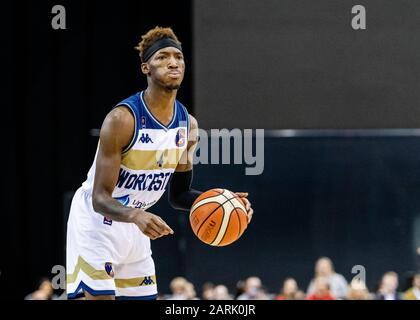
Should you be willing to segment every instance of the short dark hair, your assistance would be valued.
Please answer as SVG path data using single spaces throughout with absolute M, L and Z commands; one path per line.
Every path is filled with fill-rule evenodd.
M 181 43 L 178 39 L 173 30 L 169 27 L 162 27 L 156 26 L 156 27 L 148 31 L 146 34 L 142 35 L 141 40 L 135 48 L 135 49 L 139 51 L 139 54 L 142 61 L 144 60 L 144 55 L 147 50 L 148 49 L 157 41 L 161 39 L 168 38 L 169 38 L 175 41 L 180 45 L 181 45 Z

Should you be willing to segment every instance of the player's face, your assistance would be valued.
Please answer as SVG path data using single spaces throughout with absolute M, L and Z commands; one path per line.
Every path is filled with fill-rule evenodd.
M 148 70 L 148 74 L 152 80 L 165 88 L 170 90 L 174 90 L 179 89 L 184 76 L 185 64 L 183 55 L 181 51 L 173 47 L 167 47 L 159 50 L 151 57 L 147 64 Z

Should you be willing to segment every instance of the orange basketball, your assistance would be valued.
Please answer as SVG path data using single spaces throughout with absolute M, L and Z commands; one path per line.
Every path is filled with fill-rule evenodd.
M 238 197 L 228 190 L 224 189 L 211 189 L 200 195 L 195 201 L 190 211 L 190 223 L 195 234 L 200 240 L 207 244 L 214 246 L 225 246 L 230 244 L 239 239 L 247 227 L 247 217 L 246 210 L 243 203 Z

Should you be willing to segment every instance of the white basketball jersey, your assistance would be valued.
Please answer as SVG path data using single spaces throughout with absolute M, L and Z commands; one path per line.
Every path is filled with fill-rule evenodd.
M 144 102 L 144 90 L 120 102 L 117 106 L 127 106 L 133 114 L 135 119 L 135 133 L 129 146 L 123 151 L 118 180 L 112 195 L 117 200 L 124 205 L 137 208 L 147 209 L 157 202 L 166 190 L 169 181 L 178 164 L 182 154 L 187 149 L 189 124 L 189 117 L 186 109 L 177 99 L 174 105 L 173 117 L 170 123 L 166 126 L 159 122 L 152 114 Z M 94 162 L 88 173 L 87 180 L 83 183 L 82 188 L 85 192 L 92 194 L 96 165 L 97 152 Z

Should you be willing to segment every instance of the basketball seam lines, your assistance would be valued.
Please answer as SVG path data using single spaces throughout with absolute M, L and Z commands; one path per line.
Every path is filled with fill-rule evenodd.
M 191 217 L 193 216 L 195 211 L 203 206 L 208 204 L 215 203 L 220 205 L 220 203 L 216 201 L 212 201 L 210 202 L 204 203 L 199 206 L 196 208 L 195 208 L 194 212 L 190 213 L 190 217 Z
M 225 214 L 227 214 L 224 209 L 223 207 L 223 216 L 219 227 L 216 233 L 215 232 L 215 236 L 214 238 L 211 242 L 211 245 L 219 245 L 214 243 L 216 240 L 218 236 L 220 231 L 223 224 L 223 222 L 225 218 Z M 226 226 L 225 232 L 222 237 L 223 238 L 226 233 L 227 228 Z M 230 220 L 230 215 L 229 217 L 229 219 L 228 224 Z M 219 244 L 221 242 L 220 240 Z
M 223 204 L 227 202 L 224 202 L 221 206 L 220 203 L 216 201 L 214 201 L 210 202 L 204 203 L 196 208 L 195 207 L 194 213 L 193 211 L 191 215 L 190 213 L 190 220 L 191 222 L 191 218 L 195 215 L 194 214 L 197 209 L 210 203 L 215 203 L 219 205 L 217 208 L 212 211 L 200 225 L 199 229 L 197 230 L 196 235 L 198 236 L 200 230 L 205 221 L 220 207 L 222 207 L 223 211 L 223 216 L 225 213 L 224 211 Z
M 239 197 L 231 192 L 234 196 L 233 198 L 228 198 L 223 192 L 219 194 L 222 195 L 226 198 L 226 199 L 230 201 L 232 199 L 237 197 Z
M 225 204 L 226 202 L 230 202 L 233 208 L 233 210 L 231 211 L 227 225 L 228 227 L 231 220 L 232 214 L 234 210 L 237 214 L 236 208 L 237 209 L 235 205 L 231 200 L 240 197 L 231 192 L 233 196 L 232 198 L 228 198 L 222 191 L 221 195 L 222 195 L 228 200 L 222 204 Z M 223 221 L 222 219 L 222 223 L 221 223 L 218 231 L 214 239 L 211 243 L 213 244 L 214 242 L 217 238 L 218 234 L 220 231 Z M 226 234 L 227 230 L 227 227 L 219 243 L 213 245 L 219 245 L 223 240 Z M 239 229 L 239 235 L 241 230 L 242 229 Z M 237 213 L 238 221 L 239 219 L 239 217 Z M 239 223 L 241 227 L 240 220 L 239 222 Z M 224 214 L 226 214 L 225 211 Z M 238 235 L 238 237 L 237 240 L 239 237 Z
M 231 201 L 231 200 L 236 198 L 240 198 L 240 197 L 235 195 L 235 197 L 234 198 L 230 198 L 229 200 L 234 208 L 234 210 L 237 216 L 239 223 L 240 228 L 239 229 L 238 238 L 237 238 L 238 240 L 241 234 L 242 228 L 241 220 L 239 216 L 239 214 L 237 210 L 238 209 Z M 245 206 L 244 205 L 245 211 L 246 215 L 247 214 Z M 245 228 L 244 229 L 245 231 Z
M 241 220 L 238 212 L 236 207 L 235 206 L 235 211 L 239 224 L 239 230 L 237 239 L 239 239 L 239 238 L 241 234 L 242 229 Z
M 223 202 L 220 206 L 213 210 L 208 216 L 202 223 L 197 231 L 197 237 L 199 233 L 199 232 L 204 224 L 216 210 L 220 207 L 223 209 L 223 214 L 224 216 L 225 212 L 223 205 L 230 200 L 226 200 L 228 201 Z M 221 223 L 217 233 L 216 232 L 216 237 L 209 243 L 212 243 L 217 237 L 217 235 L 220 230 L 222 223 Z
M 205 203 L 201 205 L 196 208 L 195 209 L 194 211 L 201 207 L 202 206 L 209 203 L 215 203 L 220 204 L 219 202 L 215 201 L 210 201 L 212 202 Z M 222 195 L 226 198 L 226 196 L 224 196 L 222 192 L 217 191 L 216 189 L 211 189 L 215 192 L 217 192 L 219 196 Z M 190 217 L 192 216 L 192 212 L 190 212 Z M 193 206 L 192 205 L 191 210 L 194 206 L 194 203 Z M 205 199 L 203 199 L 199 201 L 198 202 L 199 202 L 203 200 Z M 215 211 L 211 212 L 211 215 L 213 212 Z M 224 201 L 223 205 L 225 203 Z M 211 196 L 214 197 L 216 196 Z M 208 198 L 204 198 L 206 199 Z M 196 201 L 197 203 L 197 199 Z
M 224 239 L 226 235 L 227 231 L 228 228 L 226 228 L 225 232 L 222 237 L 220 241 L 217 245 L 218 245 L 223 242 Z M 229 219 L 227 225 L 228 227 L 231 220 L 232 216 L 232 212 L 235 211 L 236 213 L 236 209 L 234 206 L 234 211 L 233 209 L 229 217 Z M 217 239 L 217 236 L 216 237 Z
M 239 227 L 238 238 L 241 235 L 242 227 L 239 215 L 237 211 L 237 207 L 235 205 L 231 200 L 237 198 L 241 198 L 235 194 L 231 192 L 234 196 L 235 197 L 229 198 L 222 192 L 220 192 L 216 190 L 213 191 L 217 192 L 220 196 L 221 195 L 228 200 L 220 204 L 217 208 L 213 210 L 201 224 L 196 234 L 198 235 L 203 225 L 218 208 L 221 207 L 223 211 L 223 217 L 226 213 L 224 208 L 223 205 L 228 202 L 230 202 L 233 208 L 234 208 L 230 214 L 228 222 L 227 226 L 228 225 L 229 225 L 233 211 L 236 211 L 235 212 L 237 216 L 240 228 Z M 209 243 L 212 245 L 217 245 L 219 244 L 214 244 L 212 243 L 216 240 L 222 226 L 223 220 L 222 218 L 222 220 L 213 240 Z M 197 207 L 194 211 L 201 207 L 201 206 L 205 205 L 209 203 L 219 203 L 215 201 L 214 201 L 203 204 Z M 220 244 L 223 240 L 226 234 L 227 229 L 226 229 L 219 243 Z M 190 217 L 192 216 L 191 214 Z

